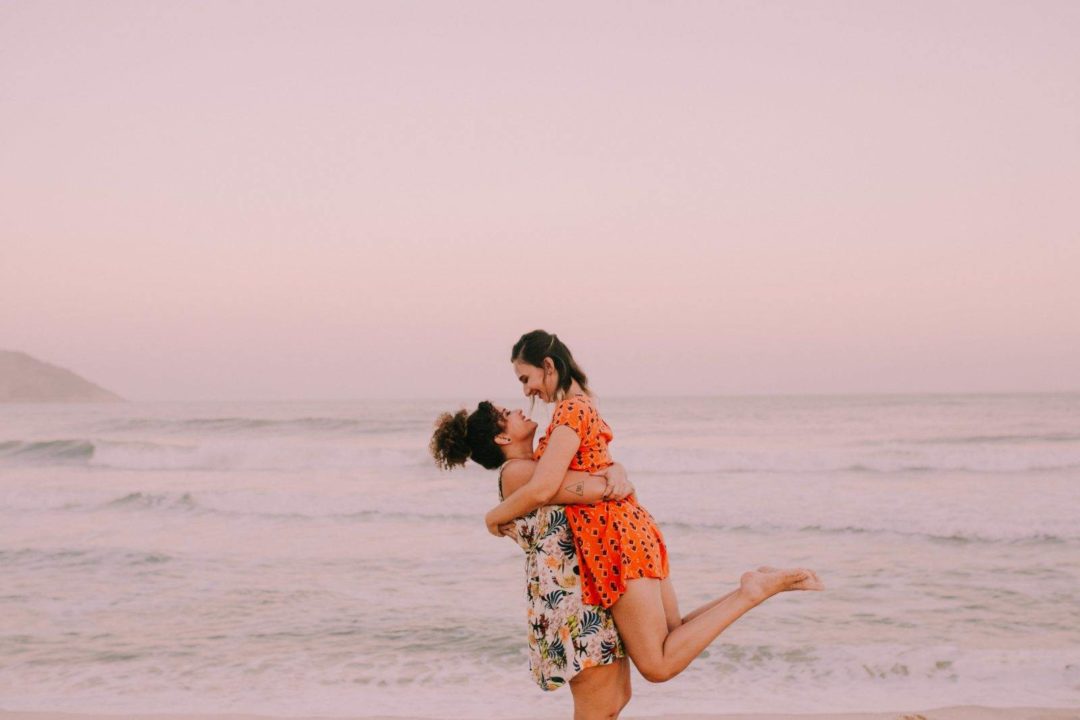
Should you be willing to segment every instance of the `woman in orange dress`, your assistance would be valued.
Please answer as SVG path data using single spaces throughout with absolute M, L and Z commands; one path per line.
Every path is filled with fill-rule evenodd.
M 610 609 L 627 652 L 645 679 L 662 683 L 678 674 L 733 622 L 754 607 L 777 593 L 790 590 L 823 590 L 823 585 L 812 571 L 804 569 L 781 570 L 765 567 L 742 574 L 739 588 L 681 617 L 671 579 L 664 539 L 650 514 L 631 496 L 621 500 L 611 500 L 590 506 L 568 505 L 566 511 L 581 568 L 582 601 Z M 607 447 L 614 435 L 599 413 L 588 390 L 587 377 L 574 360 L 568 348 L 554 335 L 539 330 L 523 335 L 513 349 L 511 359 L 526 396 L 557 403 L 552 420 L 536 451 L 537 463 L 530 479 L 485 516 L 491 534 L 504 535 L 505 524 L 546 504 L 558 492 L 567 469 L 595 473 L 613 464 Z

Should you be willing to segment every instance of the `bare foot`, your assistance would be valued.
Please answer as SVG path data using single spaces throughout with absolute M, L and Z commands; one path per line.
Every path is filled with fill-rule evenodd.
M 771 572 L 752 571 L 744 573 L 740 579 L 739 593 L 756 604 L 780 592 L 791 589 L 796 585 L 809 579 L 809 574 L 803 570 L 779 570 Z
M 809 576 L 806 580 L 786 589 L 790 590 L 824 591 L 825 587 L 824 584 L 812 569 L 798 568 L 804 570 Z M 767 573 L 784 572 L 783 570 L 772 566 L 762 566 L 756 569 L 759 572 Z
M 774 595 L 792 590 L 825 590 L 825 585 L 812 570 L 801 568 L 786 570 L 765 566 L 751 572 L 745 572 L 739 580 L 739 593 L 754 603 L 763 602 Z

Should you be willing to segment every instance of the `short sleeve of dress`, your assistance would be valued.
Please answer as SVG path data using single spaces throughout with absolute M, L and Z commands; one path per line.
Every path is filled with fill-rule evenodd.
M 552 428 L 562 425 L 573 429 L 582 441 L 588 440 L 590 430 L 593 424 L 593 416 L 596 412 L 591 403 L 578 399 L 572 398 L 561 401 L 555 408 L 551 422 Z

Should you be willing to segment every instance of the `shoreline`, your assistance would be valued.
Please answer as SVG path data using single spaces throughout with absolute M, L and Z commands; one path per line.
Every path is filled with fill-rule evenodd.
M 623 720 L 1080 720 L 1080 708 L 1052 707 L 992 707 L 966 705 L 942 707 L 924 710 L 783 714 L 769 713 L 636 715 L 632 713 L 623 716 Z M 332 717 L 326 716 L 276 716 L 241 714 L 129 713 L 70 713 L 4 710 L 0 708 L 0 720 L 149 720 L 281 720 L 285 718 L 289 720 L 441 720 L 434 716 L 397 715 Z M 499 720 L 532 720 L 525 715 L 512 718 L 508 717 Z

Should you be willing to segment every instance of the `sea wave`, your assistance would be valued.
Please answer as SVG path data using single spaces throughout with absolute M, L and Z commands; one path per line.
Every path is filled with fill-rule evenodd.
M 1080 443 L 1080 433 L 1056 432 L 1052 433 L 1008 434 L 996 434 L 961 436 L 948 436 L 906 439 L 899 442 L 921 445 L 976 445 L 1050 443 Z
M 90 467 L 126 470 L 287 470 L 379 468 L 404 468 L 430 464 L 425 448 L 403 448 L 355 444 L 273 441 L 212 441 L 190 444 L 76 438 L 52 440 L 17 440 L 0 442 L 0 464 L 15 465 L 85 465 Z
M 664 527 L 670 527 L 694 531 L 739 532 L 762 534 L 775 534 L 789 532 L 812 535 L 886 535 L 957 544 L 970 543 L 1018 545 L 1037 544 L 1056 544 L 1080 542 L 1080 533 L 1059 535 L 1054 533 L 1034 532 L 1027 528 L 1000 527 L 993 529 L 955 526 L 938 530 L 913 527 L 910 523 L 903 521 L 891 522 L 887 520 L 880 522 L 869 522 L 863 525 L 847 524 L 843 523 L 802 525 L 797 523 L 768 522 L 733 524 L 671 521 L 663 523 Z
M 30 548 L 0 550 L 0 564 L 10 568 L 16 566 L 46 566 L 56 568 L 100 565 L 113 563 L 130 566 L 157 565 L 172 562 L 177 558 L 166 553 L 130 550 L 126 549 L 104 549 L 66 548 L 52 549 Z
M 13 636 L 23 659 L 10 669 L 12 705 L 75 712 L 89 704 L 118 714 L 147 715 L 164 706 L 195 714 L 229 711 L 300 716 L 355 716 L 359 706 L 369 718 L 409 714 L 457 718 L 517 716 L 525 705 L 536 715 L 558 715 L 569 702 L 562 693 L 539 693 L 527 680 L 526 652 L 516 626 L 494 624 L 432 630 L 411 625 L 395 635 L 368 634 L 340 621 L 315 633 L 285 633 L 261 636 L 246 627 L 229 629 L 227 634 L 190 639 L 186 652 L 169 654 L 148 644 L 131 648 L 118 647 L 118 639 L 109 635 L 76 638 L 81 654 L 66 653 L 26 635 Z M 1078 674 L 1072 653 L 1066 649 L 1004 649 L 922 644 L 754 643 L 732 641 L 714 644 L 688 669 L 688 683 L 650 686 L 637 711 L 660 716 L 675 706 L 688 713 L 715 713 L 718 698 L 725 698 L 725 711 L 737 713 L 798 713 L 808 706 L 835 713 L 882 707 L 910 707 L 915 697 L 920 708 L 959 705 L 1012 706 L 1075 705 Z M 125 673 L 112 668 L 116 661 L 125 662 Z
M 435 523 L 458 527 L 475 527 L 478 520 L 474 509 L 446 507 L 441 503 L 425 510 L 392 498 L 373 502 L 371 494 L 358 487 L 356 492 L 340 496 L 309 494 L 254 492 L 208 492 L 140 490 L 109 494 L 105 489 L 69 495 L 28 496 L 20 494 L 0 495 L 0 512 L 129 513 L 147 518 L 161 515 L 233 518 L 242 518 L 271 523 L 311 523 L 402 524 L 421 527 Z M 987 520 L 979 515 L 956 517 L 950 512 L 943 517 L 914 508 L 906 512 L 881 513 L 869 511 L 856 518 L 847 515 L 831 518 L 773 508 L 749 517 L 733 509 L 726 517 L 713 517 L 715 509 L 695 516 L 692 511 L 671 515 L 653 511 L 661 528 L 715 538 L 733 532 L 759 535 L 840 536 L 887 536 L 947 544 L 1056 545 L 1080 543 L 1080 524 L 1059 517 L 1050 528 L 1036 526 L 1023 517 Z
M 216 417 L 173 419 L 148 417 L 124 418 L 106 421 L 97 427 L 103 432 L 147 432 L 171 434 L 180 434 L 210 432 L 217 434 L 255 435 L 300 434 L 308 436 L 353 434 L 360 435 L 386 435 L 426 428 L 430 422 L 417 420 L 390 420 L 374 418 L 365 419 L 315 416 L 279 419 L 228 416 Z
M 629 443 L 612 449 L 616 459 L 635 473 L 663 474 L 722 475 L 758 474 L 762 475 L 854 473 L 876 475 L 919 474 L 933 472 L 1003 474 L 1053 473 L 1080 469 L 1080 447 L 1047 448 L 1031 447 L 988 448 L 975 446 L 966 448 L 945 447 L 868 449 L 856 447 L 837 447 L 751 450 L 722 447 L 687 447 L 637 446 Z
M 194 510 L 199 508 L 190 492 L 177 495 L 166 493 L 131 492 L 111 500 L 104 505 L 109 508 L 128 508 L 145 509 Z
M 68 464 L 86 461 L 93 455 L 94 445 L 92 441 L 83 439 L 63 439 L 59 440 L 25 441 L 12 441 L 0 442 L 0 461 L 19 463 L 47 463 L 51 462 Z
M 210 439 L 193 442 L 173 442 L 82 438 L 11 440 L 0 442 L 0 465 L 77 465 L 124 470 L 197 470 L 220 471 L 242 470 L 289 471 L 313 469 L 347 470 L 416 468 L 431 465 L 426 446 L 421 438 L 396 438 L 391 441 L 321 441 L 283 437 Z M 862 474 L 880 476 L 945 472 L 964 474 L 1016 474 L 1074 472 L 1080 468 L 1080 447 L 1063 451 L 1019 446 L 1008 451 L 961 451 L 949 450 L 869 452 L 836 447 L 818 450 L 752 451 L 718 448 L 630 447 L 616 449 L 615 457 L 635 474 L 698 475 Z

